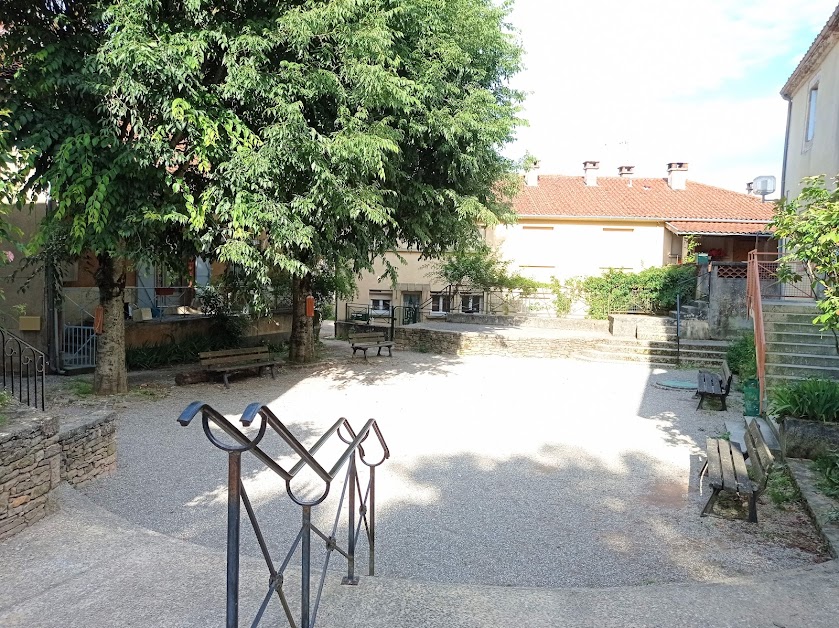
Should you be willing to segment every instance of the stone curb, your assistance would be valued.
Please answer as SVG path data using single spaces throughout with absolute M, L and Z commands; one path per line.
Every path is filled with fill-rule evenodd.
M 802 496 L 805 506 L 828 547 L 830 554 L 835 558 L 839 557 L 839 520 L 834 519 L 839 511 L 839 503 L 818 490 L 816 474 L 811 468 L 812 462 L 808 460 L 787 458 L 786 462 L 792 477 Z

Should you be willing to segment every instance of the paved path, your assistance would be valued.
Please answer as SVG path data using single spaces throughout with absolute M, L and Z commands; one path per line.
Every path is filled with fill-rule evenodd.
M 377 567 L 380 577 L 357 588 L 340 587 L 338 570 L 329 575 L 319 626 L 677 626 L 835 626 L 837 614 L 836 564 L 813 564 L 821 558 L 779 532 L 806 528 L 806 522 L 763 503 L 758 527 L 725 517 L 698 518 L 705 495 L 696 479 L 704 437 L 723 431 L 724 419 L 738 416 L 736 399 L 727 413 L 696 410 L 690 392 L 660 390 L 650 384 L 661 378 L 695 379 L 695 371 L 663 372 L 636 365 L 486 356 L 437 356 L 398 351 L 390 358 L 350 359 L 346 343 L 326 341 L 332 363 L 311 369 L 285 369 L 277 378 L 239 378 L 229 391 L 214 383 L 160 391 L 152 373 L 143 376 L 155 394 L 107 402 L 120 408 L 117 474 L 87 486 L 81 495 L 65 490 L 61 512 L 0 546 L 4 588 L 0 586 L 0 626 L 220 626 L 223 600 L 226 458 L 208 443 L 199 425 L 180 428 L 173 419 L 188 402 L 200 398 L 235 418 L 249 401 L 266 402 L 309 445 L 339 415 L 358 425 L 370 416 L 378 418 L 394 455 L 380 470 Z M 246 456 L 244 480 L 274 551 L 280 553 L 299 524 L 299 512 L 290 507 L 278 480 Z M 243 569 L 250 586 L 243 586 L 244 604 L 256 605 L 266 578 L 252 534 L 244 527 Z M 332 495 L 314 519 L 322 525 L 331 520 Z M 268 449 L 283 463 L 292 458 L 276 444 Z M 720 583 L 739 574 L 748 580 Z M 324 462 L 336 452 L 323 450 Z
M 517 626 L 583 628 L 635 627 L 724 628 L 835 628 L 839 609 L 837 561 L 789 572 L 768 572 L 749 579 L 707 584 L 696 583 L 637 587 L 551 589 L 438 584 L 388 578 L 363 578 L 359 587 L 341 587 L 338 577 L 329 576 L 317 621 L 319 628 L 475 628 Z M 0 545 L 0 563 L 4 567 L 0 594 L 0 625 L 7 627 L 46 628 L 143 627 L 201 628 L 224 625 L 224 554 L 142 529 L 100 508 L 69 487 L 60 490 L 58 513 Z M 265 587 L 264 567 L 257 559 L 242 558 L 241 625 L 247 625 Z M 263 625 L 283 625 L 280 606 L 273 601 Z M 292 604 L 296 604 L 293 586 L 286 586 Z

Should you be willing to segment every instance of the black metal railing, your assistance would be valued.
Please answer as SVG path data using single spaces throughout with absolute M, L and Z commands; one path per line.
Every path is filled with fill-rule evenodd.
M 8 391 L 22 403 L 45 410 L 45 378 L 47 362 L 45 354 L 10 332 L 0 327 L 0 343 L 2 343 L 2 374 L 3 388 Z
M 204 433 L 213 445 L 228 453 L 227 581 L 226 628 L 238 628 L 239 602 L 240 508 L 243 503 L 270 574 L 268 590 L 251 624 L 258 626 L 275 592 L 291 628 L 310 628 L 314 626 L 331 556 L 335 550 L 347 560 L 347 574 L 341 584 L 357 585 L 359 579 L 355 573 L 355 556 L 363 524 L 368 542 L 368 574 L 373 577 L 375 570 L 375 469 L 391 456 L 375 419 L 368 420 L 359 432 L 355 432 L 346 418 L 338 419 L 308 451 L 267 406 L 254 403 L 246 408 L 240 420 L 246 428 L 261 416 L 258 433 L 251 439 L 210 406 L 201 402 L 194 402 L 187 407 L 177 420 L 186 427 L 196 415 L 201 414 Z M 242 481 L 241 454 L 249 452 L 284 481 L 288 496 L 302 510 L 302 523 L 297 535 L 279 568 L 275 566 L 253 508 Z M 312 508 L 327 499 L 332 483 L 346 464 L 347 469 L 331 534 L 327 535 L 312 523 Z M 295 623 L 290 605 L 283 589 L 285 572 L 299 546 L 301 555 L 300 624 Z M 299 461 L 287 471 L 259 447 L 269 426 L 299 456 Z M 323 483 L 322 493 L 315 499 L 302 499 L 292 490 L 291 482 L 304 467 L 310 469 Z M 326 551 L 317 591 L 312 602 L 311 582 L 312 552 L 312 532 L 325 542 Z M 314 455 L 335 435 L 347 446 L 329 471 L 314 459 Z M 338 544 L 337 535 L 345 497 L 348 498 L 347 545 L 344 549 Z M 378 461 L 368 461 L 363 445 L 372 431 L 383 454 Z M 212 433 L 211 422 L 220 428 L 237 443 L 233 444 L 222 442 Z M 358 473 L 357 458 L 369 469 L 367 486 L 363 489 Z

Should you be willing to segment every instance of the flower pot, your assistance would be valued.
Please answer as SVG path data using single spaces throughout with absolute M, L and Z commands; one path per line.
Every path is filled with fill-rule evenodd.
M 783 417 L 780 421 L 780 428 L 781 444 L 785 457 L 814 459 L 832 449 L 839 449 L 839 423 L 833 423 L 788 417 Z
M 41 316 L 19 316 L 19 331 L 41 331 Z

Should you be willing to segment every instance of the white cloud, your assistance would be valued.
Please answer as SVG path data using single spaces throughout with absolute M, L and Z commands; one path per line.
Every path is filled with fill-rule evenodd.
M 819 0 L 801 5 L 790 0 L 681 2 L 652 0 L 629 3 L 602 0 L 580 3 L 519 0 L 511 21 L 521 30 L 528 68 L 515 80 L 515 86 L 529 92 L 525 114 L 531 126 L 520 131 L 515 150 L 518 154 L 528 150 L 542 159 L 543 171 L 576 174 L 584 159 L 600 159 L 602 174 L 614 174 L 618 165 L 635 165 L 640 176 L 663 176 L 667 161 L 690 161 L 691 179 L 739 190 L 757 174 L 780 174 L 786 105 L 777 94 L 797 61 L 835 8 L 834 1 Z

